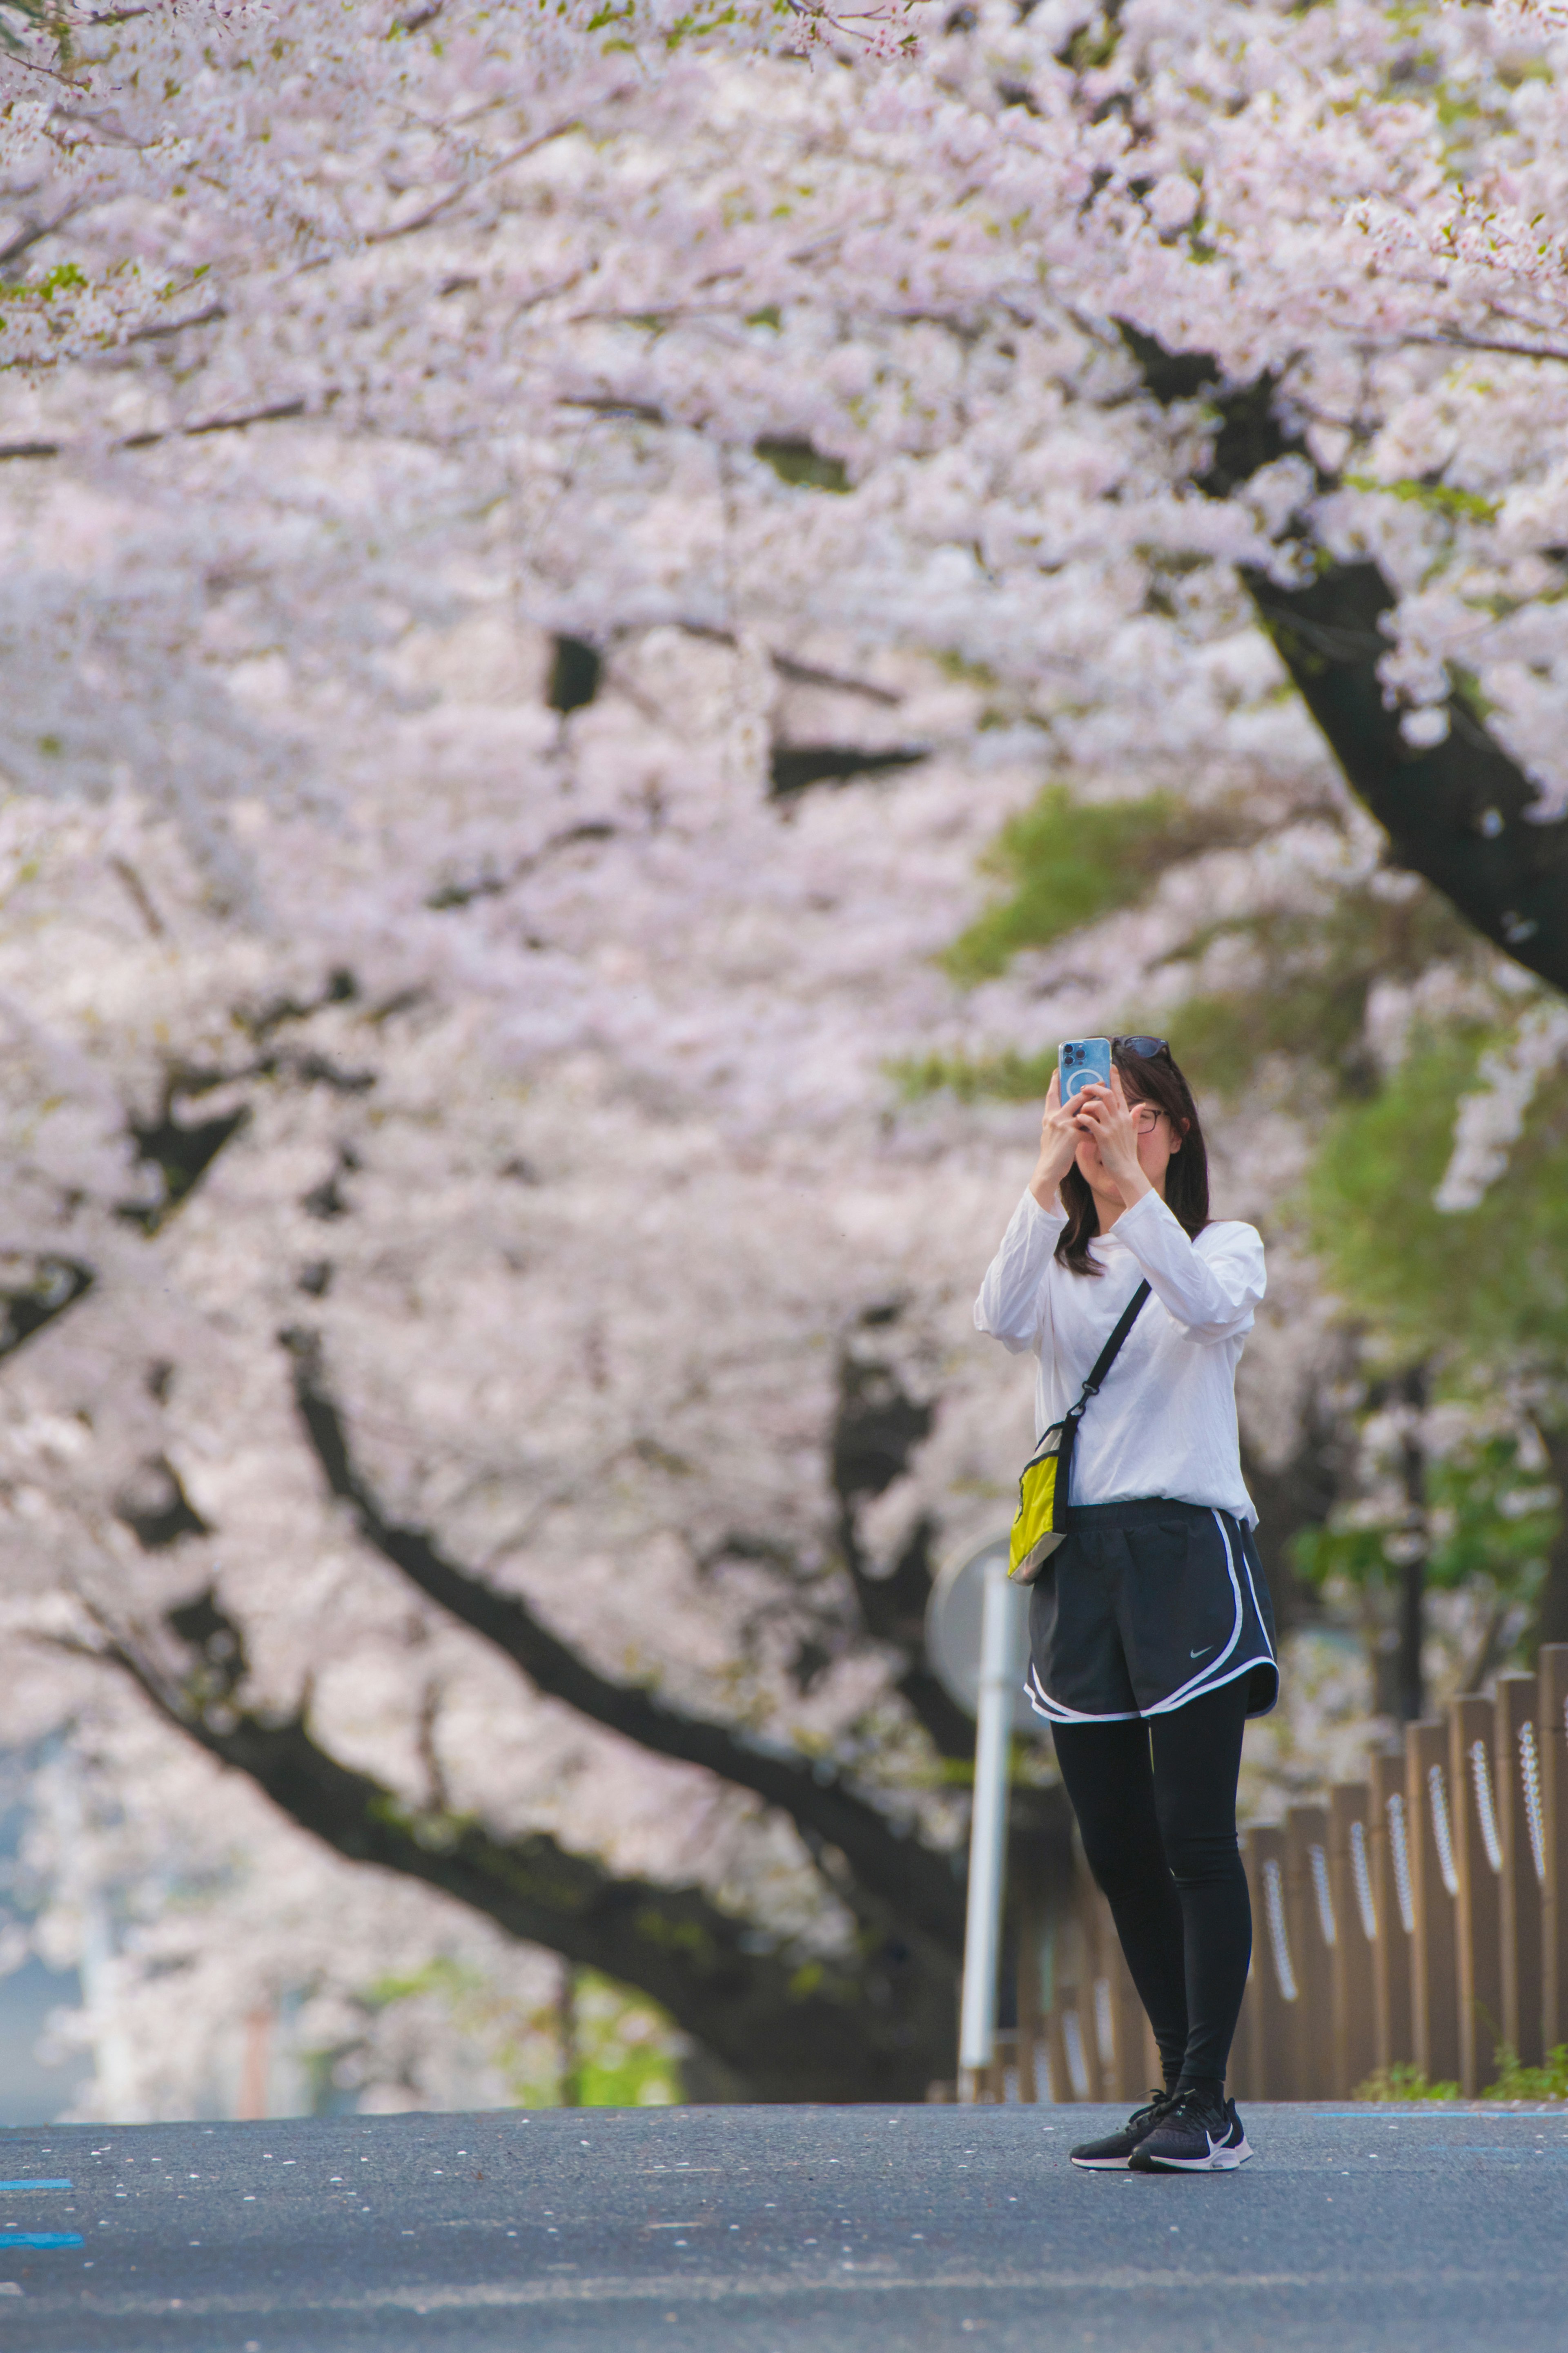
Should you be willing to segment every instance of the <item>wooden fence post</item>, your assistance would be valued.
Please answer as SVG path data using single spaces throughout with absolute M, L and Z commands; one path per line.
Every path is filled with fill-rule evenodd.
M 1097 1885 L 1090 1885 L 1086 1892 L 1086 1932 L 1089 1947 L 1089 1964 L 1086 1995 L 1080 2005 L 1081 2026 L 1090 2052 L 1095 2099 L 1109 2100 L 1115 2097 L 1113 2021 L 1107 1945 L 1115 1939 L 1107 1903 Z
M 1542 1950 L 1543 1970 L 1542 2041 L 1547 2056 L 1568 2039 L 1568 1644 L 1542 1645 L 1538 1660 L 1540 1707 L 1537 1722 L 1543 1858 L 1542 1905 Z
M 1370 1842 L 1371 1791 L 1365 1783 L 1340 1783 L 1330 1793 L 1329 1881 L 1337 1936 L 1331 1957 L 1332 2092 L 1337 2096 L 1348 2095 L 1371 2074 L 1378 2063 L 1377 2011 L 1374 1981 L 1378 1940 L 1399 1924 L 1379 1915 L 1374 1900 Z
M 1497 1813 L 1492 1740 L 1496 1724 L 1496 1704 L 1479 1694 L 1463 1694 L 1449 1702 L 1449 1805 L 1451 1834 L 1458 1887 L 1456 1909 L 1459 2032 L 1459 2081 L 1466 2096 L 1473 2097 L 1494 2078 L 1496 2055 L 1503 2032 L 1500 1878 L 1504 1861 Z
M 1078 1984 L 1077 2017 L 1082 2071 L 1087 2080 L 1086 2097 L 1093 2103 L 1105 2099 L 1108 2088 L 1100 2056 L 1099 1982 L 1100 1978 L 1099 1914 L 1104 1901 L 1081 1855 L 1078 1863 L 1078 1909 L 1081 1958 Z
M 1142 2024 L 1142 2083 L 1145 2087 L 1158 2086 L 1163 2083 L 1163 2063 L 1152 2024 L 1144 2012 Z
M 1016 2032 L 1018 2094 L 1021 2102 L 1033 2105 L 1037 2099 L 1037 2056 L 1041 2035 L 1041 1999 L 1046 1936 L 1045 1911 L 1035 1890 L 1020 1884 L 1016 1896 L 1016 1929 L 1017 1943 L 1016 1994 Z
M 1142 2093 L 1143 2012 L 1123 1955 L 1109 1903 L 1097 1888 L 1090 1896 L 1094 1933 L 1093 2024 L 1101 2097 L 1131 2101 Z
M 1051 2101 L 1055 2104 L 1071 2104 L 1079 2097 L 1069 2063 L 1062 2007 L 1054 2005 L 1046 2017 L 1044 2028 L 1045 2047 Z
M 1297 2049 L 1300 1988 L 1290 1940 L 1287 1875 L 1289 1858 L 1287 1832 L 1278 1825 L 1256 1825 L 1249 1831 L 1247 1858 L 1255 1921 L 1256 2028 L 1253 2045 L 1257 2099 L 1289 2100 L 1300 2096 Z
M 1249 1862 L 1250 1831 L 1241 1831 L 1237 1841 L 1247 1874 L 1252 1914 L 1252 1954 L 1227 2069 L 1227 2096 L 1253 2102 L 1262 2096 L 1257 2055 L 1258 1979 L 1263 1957 L 1259 1939 L 1266 1933 L 1259 1915 Z
M 1544 1870 L 1541 1796 L 1538 1676 L 1507 1672 L 1497 1679 L 1495 1752 L 1497 1801 L 1502 1848 L 1501 1903 L 1502 2036 L 1522 2065 L 1540 2065 L 1542 2058 L 1542 1880 Z
M 1405 1725 L 1406 1821 L 1410 1842 L 1409 1861 L 1415 1926 L 1413 1938 L 1412 1998 L 1414 2056 L 1431 2082 L 1456 2079 L 1460 2066 L 1456 1905 L 1458 1885 L 1453 1846 L 1452 1808 L 1447 1781 L 1448 1728 L 1442 1721 L 1426 1720 Z
M 1340 2090 L 1333 2079 L 1332 1971 L 1340 1928 L 1332 1905 L 1329 1868 L 1330 1820 L 1328 1809 L 1321 1803 L 1297 1803 L 1287 1810 L 1290 1942 L 1300 1984 L 1298 2028 L 1299 2097 L 1321 2099 Z
M 1064 1916 L 1059 1917 L 1054 1950 L 1053 2000 L 1047 2021 L 1047 2047 L 1054 2101 L 1096 2101 L 1100 2095 L 1098 2057 L 1095 2048 L 1094 1996 L 1095 1959 L 1089 1897 L 1096 1892 L 1080 1856 L 1077 1862 L 1071 1903 Z
M 1415 1916 L 1409 1862 L 1410 1841 L 1405 1761 L 1401 1753 L 1375 1753 L 1371 1759 L 1372 1818 L 1372 1879 L 1373 1909 L 1382 1933 L 1373 1955 L 1377 2066 L 1384 2069 L 1414 2061 L 1415 2051 L 1412 2009 L 1412 1981 Z
M 1537 1674 L 1503 1673 L 1492 1699 L 1464 1694 L 1449 1703 L 1446 1717 L 1405 1725 L 1403 1752 L 1372 1755 L 1368 1782 L 1335 1784 L 1327 1801 L 1292 1804 L 1284 1825 L 1252 1825 L 1240 1841 L 1253 1912 L 1253 1955 L 1229 2070 L 1233 2093 L 1254 2101 L 1348 2096 L 1370 2073 L 1413 2062 L 1432 2084 L 1455 2077 L 1468 2097 L 1486 2088 L 1503 2044 L 1525 2065 L 1538 2065 L 1568 2042 L 1568 1643 L 1542 1647 Z M 1089 2096 L 1139 2090 L 1125 2075 L 1137 2014 L 1105 1921 L 1092 1925 L 1082 1912 L 1083 1991 L 1077 1997 Z M 1110 1993 L 1114 2033 L 1096 2031 Z

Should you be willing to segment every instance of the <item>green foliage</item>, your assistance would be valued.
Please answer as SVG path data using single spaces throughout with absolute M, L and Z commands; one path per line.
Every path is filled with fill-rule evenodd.
M 1473 938 L 1437 894 L 1423 890 L 1396 898 L 1347 891 L 1320 914 L 1282 917 L 1270 912 L 1209 927 L 1188 943 L 1184 955 L 1195 960 L 1221 940 L 1237 939 L 1256 952 L 1254 972 L 1244 987 L 1190 996 L 1165 1022 L 1178 1060 L 1196 1087 L 1233 1099 L 1244 1092 L 1269 1056 L 1285 1056 L 1304 1066 L 1303 1078 L 1324 1074 L 1341 1096 L 1364 1096 L 1374 1082 L 1363 1049 L 1368 992 L 1378 979 L 1415 978 L 1440 958 L 1463 959 L 1473 954 Z M 1135 871 L 1135 858 L 1109 871 L 1096 860 L 1113 855 L 1121 831 L 1152 860 L 1210 846 L 1215 835 L 1182 839 L 1163 799 L 1080 807 L 1055 786 L 1004 832 L 992 862 L 1026 879 L 1014 898 L 985 913 L 943 959 L 959 980 L 974 981 L 1001 969 L 1016 946 L 1044 944 L 1054 917 L 1060 934 L 1138 896 L 1150 878 Z M 1043 1095 L 1055 1065 L 1055 1043 L 1030 1056 L 1010 1050 L 985 1058 L 933 1055 L 896 1063 L 891 1073 L 911 1097 L 949 1087 L 965 1101 L 983 1096 L 1030 1101 Z
M 62 62 L 68 61 L 71 51 L 69 30 L 64 10 L 53 0 L 0 0 L 0 45 L 14 51 L 20 51 L 24 46 L 13 19 L 20 18 L 25 26 L 50 36 L 57 43 L 57 51 Z
M 1532 1588 L 1557 1533 L 1561 1514 L 1555 1490 L 1521 1465 L 1518 1439 L 1505 1433 L 1482 1439 L 1427 1466 L 1425 1481 L 1428 1586 L 1450 1590 L 1484 1575 L 1503 1593 Z M 1382 1525 L 1335 1521 L 1300 1532 L 1292 1547 L 1299 1573 L 1321 1588 L 1340 1578 L 1359 1588 L 1381 1585 L 1397 1569 L 1398 1547 L 1406 1532 L 1403 1518 Z
M 68 261 L 57 264 L 45 273 L 31 289 L 47 301 L 52 300 L 57 293 L 85 290 L 89 282 L 77 264 Z
M 1542 1086 L 1504 1173 L 1476 1208 L 1451 1214 L 1436 1209 L 1433 1198 L 1450 1155 L 1457 1099 L 1475 1083 L 1483 1035 L 1473 1029 L 1426 1037 L 1371 1100 L 1347 1105 L 1330 1122 L 1305 1195 L 1310 1234 L 1347 1308 L 1381 1325 L 1394 1346 L 1423 1356 L 1439 1353 L 1498 1365 L 1522 1353 L 1556 1363 L 1568 1354 L 1568 1082 L 1559 1077 Z
M 984 865 L 1012 886 L 1008 896 L 984 913 L 942 955 L 945 969 L 961 983 L 973 983 L 999 975 L 1018 950 L 1040 946 L 1143 897 L 1165 868 L 1214 839 L 1214 828 L 1203 826 L 1172 796 L 1158 794 L 1135 800 L 1092 804 L 1078 803 L 1065 786 L 1054 785 L 1005 827 Z
M 75 262 L 60 262 L 37 279 L 0 282 L 0 297 L 14 302 L 51 302 L 57 295 L 87 290 L 89 281 Z M 5 22 L 0 15 L 0 26 Z
M 1433 1538 L 1427 1567 L 1427 1582 L 1450 1590 L 1482 1574 L 1505 1588 L 1539 1570 L 1557 1535 L 1562 1514 L 1556 1490 L 1521 1464 L 1519 1443 L 1513 1435 L 1500 1434 L 1472 1442 L 1467 1449 L 1428 1465 L 1426 1481 L 1429 1528 Z
M 1223 993 L 1199 993 L 1187 1000 L 1171 1024 L 1178 1060 L 1194 1083 L 1233 1098 L 1252 1082 L 1260 1063 L 1271 1056 L 1286 1055 L 1329 1077 L 1338 1092 L 1363 1096 L 1372 1082 L 1363 1043 L 1368 993 L 1378 980 L 1414 980 L 1439 959 L 1468 960 L 1473 953 L 1473 936 L 1438 895 L 1423 889 L 1394 899 L 1367 891 L 1345 891 L 1320 913 L 1281 917 L 1270 911 L 1204 932 L 1189 944 L 1187 954 L 1195 959 L 1221 938 L 1242 938 L 1256 950 L 1257 968 L 1246 986 Z
M 1352 2097 L 1359 2102 L 1407 2104 L 1426 2102 L 1443 2103 L 1458 2101 L 1461 2094 L 1458 2084 L 1447 2081 L 1429 2082 L 1424 2070 L 1409 2063 L 1398 2063 L 1377 2070 L 1354 2089 Z
M 1486 2100 L 1531 2102 L 1568 2100 L 1568 2044 L 1559 2044 L 1551 2053 L 1544 2067 L 1521 2066 L 1512 2048 L 1503 2043 L 1495 2051 L 1494 2061 L 1500 2071 L 1499 2079 L 1479 2094 Z M 1452 2082 L 1429 2083 L 1424 2071 L 1409 2063 L 1399 2063 L 1379 2070 L 1356 2087 L 1352 2096 L 1357 2102 L 1380 2103 L 1455 2102 L 1460 2098 L 1460 2086 Z
M 1500 707 L 1496 701 L 1486 693 L 1474 671 L 1461 664 L 1451 662 L 1447 665 L 1454 695 L 1476 721 L 1484 726 Z
M 1342 1581 L 1360 1590 L 1384 1584 L 1394 1564 L 1390 1557 L 1389 1542 L 1394 1532 L 1391 1527 L 1333 1521 L 1300 1530 L 1291 1541 L 1290 1550 L 1297 1573 L 1305 1582 L 1321 1589 Z
M 1233 1100 L 1250 1084 L 1260 1062 L 1276 1054 L 1301 1058 L 1341 1077 L 1362 1039 L 1367 976 L 1326 971 L 1281 987 L 1268 985 L 1225 994 L 1201 994 L 1189 998 L 1173 1018 L 1173 1050 L 1191 1082 Z M 1286 923 L 1281 932 L 1300 928 Z
M 654 2003 L 589 1970 L 575 1972 L 573 1991 L 573 2080 L 563 2082 L 560 2048 L 561 2015 L 552 2004 L 531 2010 L 495 1991 L 479 1971 L 443 1957 L 413 1972 L 384 1977 L 371 1989 L 365 1998 L 370 2008 L 381 2010 L 403 2001 L 435 1999 L 445 2007 L 457 2029 L 502 2076 L 519 2105 L 636 2106 L 673 2104 L 680 2095 L 675 2034 L 668 2020 Z
M 1363 1095 L 1373 1082 L 1363 1043 L 1367 995 L 1378 980 L 1415 979 L 1437 961 L 1473 962 L 1476 937 L 1436 893 L 1419 888 L 1397 895 L 1372 890 L 1341 892 L 1319 912 L 1283 916 L 1272 909 L 1205 928 L 1186 942 L 1180 955 L 1194 963 L 1227 940 L 1245 950 L 1246 979 L 1225 990 L 1200 990 L 1166 1021 L 1178 1059 L 1196 1085 L 1232 1098 L 1243 1092 L 1269 1057 L 1287 1057 L 1328 1078 L 1340 1094 Z M 1053 784 L 1003 829 L 984 865 L 1012 887 L 947 949 L 942 960 L 952 977 L 967 986 L 998 976 L 1020 949 L 1045 946 L 1144 897 L 1169 867 L 1215 847 L 1251 839 L 1258 821 L 1247 812 L 1189 809 L 1164 793 L 1110 803 L 1081 803 L 1062 784 Z M 1026 1100 L 1043 1094 L 1054 1065 L 1054 1043 L 1031 1056 L 1014 1050 L 985 1058 L 932 1056 L 896 1065 L 894 1074 L 910 1095 L 949 1086 L 965 1100 L 982 1095 Z
M 1057 1061 L 1055 1046 L 1028 1058 L 1011 1051 L 976 1060 L 937 1054 L 890 1062 L 889 1073 L 911 1099 L 949 1087 L 966 1103 L 983 1095 L 1010 1100 L 1034 1100 L 1044 1097 Z
M 585 1972 L 579 1978 L 576 2011 L 578 2062 L 576 2075 L 577 2104 L 585 2106 L 630 2106 L 676 2104 L 682 2094 L 670 2021 L 654 2004 L 605 1978 Z
M 1102 69 L 1112 61 L 1119 43 L 1119 33 L 1116 21 L 1117 10 L 1111 8 L 1089 24 L 1080 26 L 1072 36 L 1064 53 L 1064 60 L 1074 73 L 1083 74 Z
M 734 10 L 725 9 L 705 17 L 689 15 L 678 20 L 666 30 L 665 37 L 666 47 L 673 50 L 688 41 L 700 39 L 734 21 Z
M 762 437 L 753 445 L 754 454 L 769 465 L 784 483 L 843 494 L 850 489 L 847 469 L 842 459 L 818 452 L 808 440 L 785 437 Z
M 1480 2095 L 1488 2100 L 1533 2102 L 1568 2100 L 1568 2043 L 1559 2044 L 1552 2051 L 1543 2067 L 1521 2065 L 1513 2049 L 1506 2043 L 1498 2047 L 1493 2059 L 1500 2070 L 1499 2079 Z
M 1445 483 L 1409 479 L 1385 482 L 1360 474 L 1350 474 L 1345 479 L 1350 488 L 1389 496 L 1404 503 L 1413 503 L 1451 520 L 1472 520 L 1483 522 L 1494 522 L 1501 503 Z

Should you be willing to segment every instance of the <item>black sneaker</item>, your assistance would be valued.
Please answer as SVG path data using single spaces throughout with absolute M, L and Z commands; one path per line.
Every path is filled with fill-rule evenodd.
M 1140 2140 L 1128 2161 L 1131 2170 L 1234 2170 L 1253 2155 L 1234 2101 L 1215 2100 L 1199 2093 L 1184 2092 L 1172 2099 L 1159 2122 Z
M 1154 2090 L 1148 2104 L 1135 2110 L 1120 2131 L 1098 2140 L 1083 2144 L 1070 2151 L 1070 2162 L 1086 2169 L 1127 2169 L 1133 2152 L 1167 2114 L 1176 2095 L 1168 2090 Z

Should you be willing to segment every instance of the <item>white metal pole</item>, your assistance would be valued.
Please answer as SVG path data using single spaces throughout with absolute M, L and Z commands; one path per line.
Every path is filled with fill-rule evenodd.
M 982 2076 L 994 2057 L 1012 1717 L 1020 1671 L 1026 1592 L 1008 1582 L 1005 1556 L 998 1553 L 985 1567 L 960 2038 L 958 2097 L 971 2103 L 979 2096 Z

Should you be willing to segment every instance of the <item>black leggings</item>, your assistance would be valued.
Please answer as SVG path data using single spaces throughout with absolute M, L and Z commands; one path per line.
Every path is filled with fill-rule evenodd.
M 1223 2081 L 1249 1967 L 1252 1932 L 1248 1890 L 1237 1844 L 1235 1807 L 1249 1678 L 1246 1674 L 1169 1714 L 1124 1721 L 1053 1725 L 1057 1755 L 1093 1875 L 1109 1900 L 1124 1955 L 1154 2032 L 1168 2081 Z

